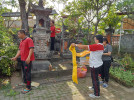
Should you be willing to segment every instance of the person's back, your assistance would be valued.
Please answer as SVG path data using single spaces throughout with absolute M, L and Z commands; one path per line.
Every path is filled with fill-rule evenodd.
M 101 67 L 103 63 L 102 60 L 102 56 L 104 48 L 103 43 L 102 45 L 103 41 L 103 36 L 101 35 L 96 35 L 94 39 L 94 40 L 96 44 L 90 45 L 83 45 L 72 43 L 71 45 L 75 47 L 75 46 L 79 48 L 79 49 L 83 49 L 91 51 L 90 55 L 89 66 L 91 70 L 91 74 L 92 82 L 93 86 L 90 88 L 94 90 L 94 93 L 93 94 L 89 94 L 90 97 L 93 98 L 99 98 L 100 96 L 100 86 L 98 76 L 100 70 L 100 66 Z
M 89 45 L 90 51 L 91 51 L 90 56 L 90 60 L 89 61 L 90 67 L 91 67 L 94 68 L 92 67 L 97 68 L 99 67 L 103 64 L 102 59 L 103 51 L 104 49 L 103 44 L 99 43 L 97 44 Z

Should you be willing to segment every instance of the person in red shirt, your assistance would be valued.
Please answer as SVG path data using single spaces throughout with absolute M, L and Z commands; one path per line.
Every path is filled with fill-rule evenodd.
M 35 60 L 34 55 L 34 44 L 32 39 L 28 37 L 26 37 L 26 34 L 24 30 L 20 30 L 19 32 L 18 30 L 18 36 L 21 40 L 22 39 L 20 43 L 19 49 L 15 57 L 11 58 L 11 60 L 16 61 L 19 56 L 21 56 L 22 65 L 23 75 L 23 79 L 24 83 L 18 85 L 26 85 L 26 88 L 22 91 L 20 91 L 24 94 L 30 91 L 31 89 L 31 69 L 32 61 L 33 61 Z
M 50 26 L 51 34 L 50 38 L 51 36 L 51 44 L 50 51 L 54 51 L 54 47 L 55 39 L 55 31 L 54 20 L 51 20 L 50 23 L 51 28 Z

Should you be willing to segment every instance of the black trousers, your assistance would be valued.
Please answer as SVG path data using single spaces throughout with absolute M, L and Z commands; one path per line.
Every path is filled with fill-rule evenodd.
M 101 75 L 101 77 L 103 81 L 108 83 L 109 79 L 109 71 L 111 64 L 111 60 L 106 60 L 108 61 L 103 61 L 103 64 L 100 69 Z
M 55 37 L 51 37 L 51 45 L 50 50 L 53 51 L 54 49 Z
M 91 74 L 92 82 L 94 90 L 94 95 L 96 96 L 100 96 L 100 85 L 98 76 L 100 68 L 101 67 L 97 68 L 91 68 Z
M 23 82 L 26 83 L 26 86 L 29 90 L 31 87 L 31 68 L 32 62 L 31 62 L 28 64 L 25 63 L 25 61 L 22 61 L 22 65 L 23 77 Z

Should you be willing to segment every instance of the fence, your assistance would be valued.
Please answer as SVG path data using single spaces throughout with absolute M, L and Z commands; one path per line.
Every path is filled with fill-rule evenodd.
M 119 46 L 119 42 L 120 36 L 112 36 L 111 38 L 112 42 L 112 46 Z
M 113 46 L 119 46 L 119 43 L 120 35 L 114 35 L 111 37 L 112 45 Z M 105 36 L 104 36 L 105 38 L 107 37 Z

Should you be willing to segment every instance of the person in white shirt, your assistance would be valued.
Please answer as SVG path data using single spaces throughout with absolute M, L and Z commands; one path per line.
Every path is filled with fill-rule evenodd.
M 96 44 L 90 45 L 83 45 L 72 43 L 71 45 L 75 47 L 78 47 L 79 49 L 83 49 L 91 51 L 90 56 L 89 65 L 91 69 L 91 75 L 93 87 L 91 88 L 94 89 L 94 94 L 89 94 L 90 97 L 95 98 L 99 98 L 100 96 L 100 85 L 98 75 L 100 70 L 100 66 L 101 67 L 103 63 L 102 58 L 104 47 L 102 43 L 103 43 L 103 36 L 101 35 L 96 35 L 94 39 L 94 40 Z

